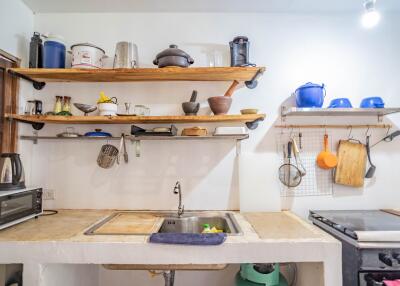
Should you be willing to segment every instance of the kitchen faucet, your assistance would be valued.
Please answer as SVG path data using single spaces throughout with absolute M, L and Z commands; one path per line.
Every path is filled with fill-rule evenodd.
M 181 185 L 179 181 L 177 181 L 174 188 L 174 194 L 178 194 L 179 196 L 178 214 L 179 219 L 184 213 L 184 205 L 182 205 L 182 196 Z

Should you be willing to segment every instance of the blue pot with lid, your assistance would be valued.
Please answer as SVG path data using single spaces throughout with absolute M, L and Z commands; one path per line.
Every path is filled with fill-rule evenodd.
M 323 105 L 324 99 L 326 95 L 326 92 L 324 84 L 320 85 L 309 82 L 299 87 L 295 92 L 296 99 L 296 103 L 297 107 L 304 108 L 321 108 Z

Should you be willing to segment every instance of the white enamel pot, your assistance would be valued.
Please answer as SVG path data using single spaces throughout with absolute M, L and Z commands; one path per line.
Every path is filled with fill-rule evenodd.
M 103 68 L 103 60 L 107 57 L 104 50 L 94 45 L 87 43 L 83 43 L 79 44 L 71 45 L 72 59 L 72 68 L 98 69 Z
M 99 103 L 98 105 L 99 115 L 104 116 L 115 116 L 117 113 L 117 104 L 113 103 L 109 102 L 111 103 Z

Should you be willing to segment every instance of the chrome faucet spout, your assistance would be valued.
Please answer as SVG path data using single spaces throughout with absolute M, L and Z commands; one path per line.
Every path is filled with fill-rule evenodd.
M 182 203 L 182 194 L 181 185 L 179 181 L 177 181 L 174 188 L 174 194 L 178 194 L 179 195 L 178 212 L 177 211 L 178 217 L 181 217 L 184 213 L 184 205 Z

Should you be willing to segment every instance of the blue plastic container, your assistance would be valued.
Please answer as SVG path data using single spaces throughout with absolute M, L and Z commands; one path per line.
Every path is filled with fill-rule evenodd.
M 382 98 L 380 97 L 367 97 L 369 98 L 365 98 L 361 101 L 360 108 L 384 108 L 385 104 Z
M 352 105 L 349 99 L 347 98 L 336 98 L 331 101 L 329 106 L 327 107 L 330 108 L 352 108 Z
M 309 82 L 304 85 L 300 86 L 295 92 L 296 99 L 296 103 L 297 107 L 304 108 L 321 108 L 323 104 L 324 100 L 324 98 L 326 95 L 326 91 L 324 85 L 325 84 L 320 85 Z
M 60 42 L 53 40 L 48 40 L 44 42 L 43 53 L 43 67 L 46 68 L 65 68 L 66 54 L 66 49 L 65 45 L 61 42 Z

